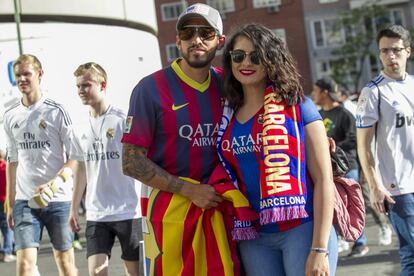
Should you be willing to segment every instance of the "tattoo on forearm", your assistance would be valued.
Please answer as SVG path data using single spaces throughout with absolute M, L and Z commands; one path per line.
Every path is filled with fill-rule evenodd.
M 145 183 L 151 180 L 155 175 L 155 170 L 146 157 L 146 150 L 132 145 L 124 144 L 123 147 L 123 158 L 122 163 L 124 172 L 127 172 L 128 175 Z
M 170 192 L 177 193 L 181 191 L 184 182 L 176 177 L 175 177 L 170 174 L 146 157 L 147 151 L 145 148 L 139 147 L 133 145 L 127 144 L 123 144 L 123 157 L 122 164 L 124 172 L 128 175 L 144 183 L 147 183 L 157 176 L 165 179 L 167 184 L 166 190 Z
M 169 177 L 171 178 L 169 182 L 168 183 L 168 191 L 175 193 L 179 193 L 181 190 L 184 184 L 184 182 L 179 179 L 175 177 Z

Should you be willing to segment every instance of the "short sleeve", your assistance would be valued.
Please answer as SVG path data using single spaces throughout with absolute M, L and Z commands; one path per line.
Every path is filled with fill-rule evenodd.
M 64 146 L 66 153 L 67 154 L 69 159 L 74 159 L 74 157 L 75 153 L 79 152 L 80 148 L 78 149 L 79 146 L 78 141 L 75 136 L 75 135 L 71 119 L 69 115 L 63 107 L 59 109 L 60 113 L 59 120 L 61 121 L 60 138 Z
M 360 96 L 358 100 L 356 115 L 356 128 L 366 128 L 371 127 L 377 122 L 378 118 L 378 90 L 367 87 L 362 89 Z
M 6 119 L 8 118 L 5 118 L 4 123 L 4 127 L 6 142 L 6 151 L 7 161 L 8 163 L 17 162 L 18 160 L 18 152 L 16 143 L 12 133 L 9 120 Z
M 122 143 L 131 144 L 146 148 L 149 148 L 152 143 L 156 128 L 157 113 L 156 100 L 158 93 L 155 82 L 150 77 L 146 77 L 138 83 L 132 92 L 129 105 L 129 109 L 123 136 L 122 139 Z
M 318 120 L 322 120 L 322 118 L 316 106 L 313 102 L 309 97 L 305 97 L 303 101 L 301 103 L 302 116 L 304 124 L 305 125 L 306 125 L 313 122 Z
M 72 148 L 71 149 L 69 153 L 69 157 L 71 160 L 84 161 L 84 152 L 81 145 L 81 137 L 82 133 L 74 129 L 72 130 L 73 134 L 73 139 L 71 145 Z

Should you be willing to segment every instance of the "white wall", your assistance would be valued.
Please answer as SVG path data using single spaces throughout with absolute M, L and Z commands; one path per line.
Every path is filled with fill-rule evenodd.
M 157 30 L 156 19 L 153 0 L 16 0 L 21 3 L 21 15 L 48 15 L 75 16 L 98 17 L 110 19 L 116 19 L 145 24 Z M 0 0 L 0 15 L 5 14 L 14 14 L 14 0 Z
M 31 53 L 37 56 L 42 63 L 45 74 L 42 80 L 42 89 L 47 96 L 65 105 L 69 111 L 73 121 L 77 123 L 85 120 L 85 108 L 81 104 L 76 93 L 75 79 L 72 73 L 79 64 L 91 61 L 101 64 L 108 73 L 108 85 L 107 96 L 112 104 L 122 108 L 127 111 L 130 94 L 134 86 L 140 79 L 161 67 L 158 42 L 155 36 L 146 32 L 120 27 L 79 24 L 53 23 L 31 23 L 22 25 L 23 48 L 25 53 Z M 4 114 L 5 104 L 10 106 L 11 98 L 20 97 L 20 92 L 10 84 L 7 69 L 7 64 L 18 56 L 17 41 L 13 38 L 15 31 L 15 23 L 0 24 L 0 114 Z M 3 135 L 0 135 L 0 148 L 3 143 Z

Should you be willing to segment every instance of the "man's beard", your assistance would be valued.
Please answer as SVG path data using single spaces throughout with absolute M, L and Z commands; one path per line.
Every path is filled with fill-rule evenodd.
M 210 64 L 215 57 L 217 48 L 213 49 L 210 50 L 205 58 L 201 58 L 198 56 L 197 56 L 192 60 L 191 61 L 189 57 L 189 53 L 191 50 L 191 46 L 186 54 L 182 51 L 181 50 L 181 54 L 183 58 L 191 67 L 196 68 L 202 68 L 210 65 Z

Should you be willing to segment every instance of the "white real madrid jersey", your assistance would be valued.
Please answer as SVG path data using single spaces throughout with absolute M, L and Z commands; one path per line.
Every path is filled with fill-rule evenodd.
M 65 109 L 59 104 L 47 98 L 42 97 L 38 102 L 31 106 L 27 107 L 20 102 L 16 104 L 6 111 L 4 115 L 4 126 L 6 135 L 7 157 L 8 162 L 18 162 L 16 177 L 16 200 L 28 200 L 32 197 L 34 189 L 39 185 L 46 183 L 55 177 L 64 164 L 66 159 L 65 151 L 70 159 L 74 148 L 74 137 L 71 120 Z M 63 190 L 58 190 L 51 201 L 70 201 L 72 196 L 72 180 L 68 180 Z
M 87 220 L 92 221 L 118 221 L 136 218 L 141 216 L 139 206 L 139 201 L 140 183 L 132 178 L 123 174 L 122 167 L 122 145 L 121 140 L 125 126 L 126 120 L 126 115 L 119 109 L 110 106 L 104 114 L 95 118 L 89 116 L 89 124 L 83 125 L 76 132 L 83 152 L 78 153 L 75 159 L 85 162 L 87 182 L 86 191 L 86 200 Z
M 358 103 L 356 118 L 356 122 L 357 128 L 375 127 L 375 124 L 378 122 L 376 134 L 377 145 L 376 150 L 377 164 L 377 170 L 382 178 L 383 184 L 392 195 L 398 195 L 414 192 L 414 99 L 414 77 L 407 74 L 405 80 L 399 81 L 389 78 L 383 72 L 362 90 Z

